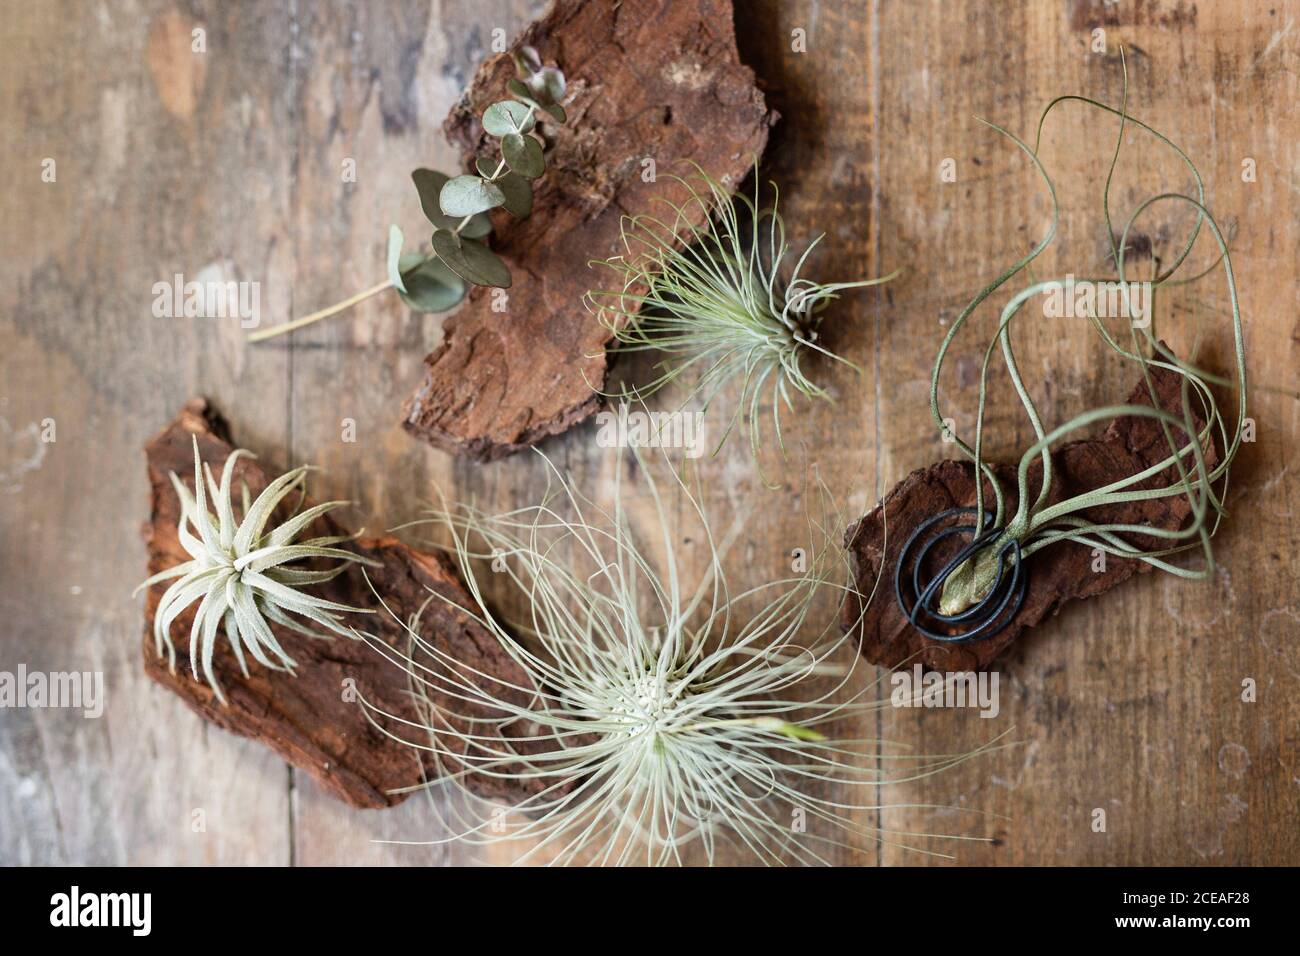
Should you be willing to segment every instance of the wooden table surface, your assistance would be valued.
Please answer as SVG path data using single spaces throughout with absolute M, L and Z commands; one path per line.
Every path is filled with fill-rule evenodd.
M 374 841 L 438 836 L 422 798 L 385 812 L 339 805 L 263 747 L 210 728 L 141 674 L 141 524 L 148 508 L 141 446 L 194 394 L 206 395 L 231 420 L 236 440 L 280 468 L 308 460 L 324 467 L 313 493 L 357 500 L 360 519 L 376 530 L 414 517 L 439 487 L 491 507 L 529 504 L 544 482 L 543 462 L 529 453 L 486 465 L 453 460 L 408 438 L 397 420 L 441 323 L 384 298 L 273 344 L 249 348 L 237 320 L 154 318 L 152 285 L 173 277 L 260 282 L 263 322 L 283 321 L 379 281 L 388 222 L 421 234 L 409 169 L 454 165 L 440 122 L 501 28 L 512 38 L 541 8 L 528 2 L 255 3 L 55 0 L 12 7 L 0 21 L 0 154 L 5 186 L 0 199 L 0 669 L 103 671 L 108 703 L 99 720 L 51 709 L 0 710 L 0 863 L 451 864 L 504 857 L 455 847 L 403 847 Z M 1042 235 L 1050 209 L 1025 157 L 973 117 L 980 115 L 1030 138 L 1042 106 L 1062 92 L 1121 101 L 1120 44 L 1127 48 L 1131 112 L 1165 132 L 1199 164 L 1214 215 L 1235 227 L 1232 257 L 1240 284 L 1257 436 L 1237 461 L 1211 584 L 1147 574 L 1042 626 L 1001 662 L 1001 712 L 889 710 L 863 732 L 932 752 L 961 752 L 1007 730 L 1018 745 L 884 796 L 895 807 L 866 815 L 865 825 L 996 837 L 954 846 L 961 864 L 1300 864 L 1300 567 L 1294 511 L 1300 491 L 1300 405 L 1293 396 L 1300 339 L 1296 277 L 1300 237 L 1300 2 L 764 2 L 744 4 L 738 42 L 782 116 L 764 165 L 782 187 L 788 227 L 797 241 L 828 232 L 814 271 L 831 279 L 907 270 L 886 292 L 849 294 L 829 319 L 831 342 L 866 371 L 818 367 L 837 404 L 801 407 L 787 422 L 792 453 L 774 493 L 759 486 L 740 440 L 705 465 L 716 520 L 752 517 L 729 559 L 737 584 L 776 575 L 806 538 L 801 507 L 807 465 L 815 464 L 845 510 L 856 517 L 910 470 L 946 456 L 925 404 L 937 338 L 971 294 Z M 1045 266 L 1078 274 L 1100 265 L 1106 248 L 1099 196 L 1116 133 L 1113 120 L 1067 105 L 1050 121 L 1042 156 L 1059 184 L 1065 227 Z M 1021 368 L 1050 421 L 1123 398 L 1131 378 L 1082 323 L 1050 318 L 1019 330 Z M 1224 371 L 1231 356 L 1222 281 L 1216 276 L 1166 298 L 1160 332 L 1185 352 L 1200 328 L 1202 360 Z M 1189 185 L 1170 155 L 1131 133 L 1112 195 L 1120 221 L 1144 196 Z M 586 424 L 543 448 L 580 486 L 601 494 L 621 462 Z M 954 352 L 949 394 L 959 431 L 973 423 L 973 380 L 990 318 Z M 990 405 L 992 457 L 1016 457 L 1032 435 L 1004 378 Z M 937 863 L 866 835 L 838 859 L 869 864 Z M 1187 215 L 1170 207 L 1141 227 L 1165 251 L 1185 235 Z M 205 30 L 206 52 L 191 52 L 194 28 Z M 804 30 L 806 52 L 792 51 L 793 30 Z

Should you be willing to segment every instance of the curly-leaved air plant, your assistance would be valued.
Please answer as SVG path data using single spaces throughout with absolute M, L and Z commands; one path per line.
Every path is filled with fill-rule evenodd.
M 974 525 L 967 530 L 977 539 L 922 590 L 904 610 L 940 626 L 965 628 L 965 635 L 941 639 L 964 640 L 988 636 L 1006 617 L 1007 582 L 1034 553 L 1058 541 L 1072 541 L 1111 555 L 1137 560 L 1183 578 L 1205 579 L 1215 572 L 1211 539 L 1222 520 L 1230 468 L 1242 442 L 1247 386 L 1241 316 L 1227 240 L 1207 208 L 1201 176 L 1187 154 L 1164 136 L 1127 113 L 1127 78 L 1121 109 L 1081 96 L 1062 96 L 1050 102 L 1039 118 L 1037 139 L 1033 148 L 1003 128 L 986 124 L 1015 143 L 1042 177 L 1052 202 L 1053 221 L 1045 237 L 1025 256 L 978 293 L 951 325 L 939 351 L 931 377 L 930 404 L 933 419 L 944 435 L 970 457 L 991 488 L 994 500 L 991 514 L 986 508 L 984 482 L 978 482 Z M 1033 281 L 1010 297 L 984 354 L 973 448 L 949 431 L 939 404 L 939 379 L 945 355 L 970 316 L 988 296 L 1031 264 L 1053 242 L 1059 217 L 1054 186 L 1038 154 L 1044 125 L 1051 110 L 1065 102 L 1079 103 L 1118 118 L 1117 140 L 1102 198 L 1102 210 L 1116 277 Z M 1074 287 L 1119 288 L 1121 307 L 1130 328 L 1130 342 L 1122 342 L 1103 322 L 1095 299 L 1078 296 L 1089 323 L 1110 350 L 1139 367 L 1152 404 L 1121 404 L 1092 409 L 1048 430 L 1043 424 L 1014 358 L 1011 325 L 1030 301 L 1060 295 L 1065 284 L 1072 281 Z M 1071 433 L 1121 416 L 1132 416 L 1156 420 L 1169 454 L 1137 473 L 1061 501 L 1051 501 L 1054 478 L 1051 448 Z M 1235 363 L 1233 378 L 1214 374 L 1174 355 L 1155 334 L 1154 294 L 1161 288 L 1194 282 L 1221 266 L 1226 281 Z M 1194 179 L 1196 196 L 1167 192 L 1138 203 L 1117 239 L 1111 224 L 1110 187 L 1127 127 L 1138 127 L 1175 152 Z M 1008 515 L 1002 485 L 982 454 L 988 367 L 997 347 L 1036 437 L 1017 464 L 1017 508 Z M 1195 224 L 1168 269 L 1154 256 L 1151 278 L 1140 284 L 1126 280 L 1125 257 L 1134 223 L 1155 204 L 1177 204 L 1195 211 Z M 1172 529 L 1095 517 L 1097 507 L 1180 497 L 1185 497 L 1191 521 Z M 1189 278 L 1173 278 L 1192 250 L 1202 226 L 1209 228 L 1219 253 L 1210 267 Z M 1152 377 L 1154 368 L 1180 377 L 1180 411 L 1162 408 Z M 1216 401 L 1214 385 L 1236 393 L 1235 414 L 1226 418 Z M 1204 561 L 1189 567 L 1169 559 L 1197 549 Z M 1029 489 L 1029 470 L 1035 459 L 1043 466 L 1036 494 Z M 1137 535 L 1158 541 L 1151 547 L 1124 536 Z M 1217 463 L 1206 452 L 1218 448 Z
M 352 563 L 375 565 L 375 561 L 335 546 L 356 536 L 334 535 L 294 540 L 317 519 L 347 502 L 331 501 L 299 511 L 305 498 L 305 478 L 311 466 L 298 467 L 273 480 L 250 505 L 247 485 L 242 488 L 242 520 L 237 520 L 231 481 L 239 457 L 256 457 L 244 449 L 234 450 L 226 460 L 219 485 L 209 466 L 201 462 L 198 441 L 194 438 L 195 488 L 193 494 L 174 472 L 169 476 L 182 505 L 177 527 L 178 541 L 192 559 L 147 578 L 135 592 L 172 578 L 154 613 L 153 634 L 158 655 L 166 648 L 171 668 L 175 669 L 175 651 L 170 632 L 173 623 L 187 607 L 199 600 L 189 637 L 191 671 L 198 681 L 200 660 L 204 677 L 222 703 L 227 701 L 212 669 L 218 627 L 222 626 L 245 678 L 249 674 L 242 648 L 246 646 L 256 661 L 271 669 L 292 672 L 296 664 L 278 643 L 268 621 L 309 636 L 327 638 L 289 615 L 295 615 L 326 630 L 350 637 L 352 632 L 342 622 L 338 612 L 373 613 L 311 595 L 303 589 L 337 578 Z M 289 519 L 267 528 L 276 508 L 294 491 L 300 491 L 298 505 Z M 334 568 L 294 567 L 302 561 L 338 561 Z M 216 513 L 209 509 L 208 496 Z
M 757 462 L 761 435 L 760 402 L 770 399 L 773 429 L 782 451 L 781 406 L 793 410 L 792 395 L 830 400 L 828 392 L 805 373 L 802 361 L 815 352 L 857 370 L 857 366 L 818 343 L 825 308 L 844 291 L 885 283 L 899 274 L 858 281 L 822 284 L 802 275 L 807 259 L 825 235 L 818 235 L 796 259 L 787 241 L 776 184 L 772 183 L 772 205 L 762 206 L 761 181 L 756 170 L 753 195 L 731 195 L 728 189 L 697 166 L 690 177 L 669 177 L 687 190 L 688 198 L 679 204 L 660 196 L 666 216 L 646 214 L 625 218 L 620 229 L 624 253 L 593 264 L 612 270 L 621 287 L 587 293 L 587 307 L 611 330 L 621 350 L 664 352 L 663 374 L 633 392 L 641 400 L 692 370 L 698 371 L 685 402 L 700 397 L 705 408 L 728 383 L 740 382 L 740 402 L 718 443 L 719 448 L 744 413 L 748 412 L 750 447 Z M 703 226 L 693 223 L 704 212 Z
M 612 509 L 584 497 L 547 462 L 553 477 L 544 503 L 493 517 L 469 505 L 436 512 L 428 519 L 443 528 L 475 602 L 463 608 L 439 592 L 429 596 L 469 614 L 490 633 L 528 679 L 517 683 L 472 668 L 421 635 L 417 618 L 406 623 L 410 646 L 404 651 L 360 631 L 357 635 L 405 671 L 422 714 L 416 722 L 393 716 L 361 696 L 376 728 L 423 752 L 440 777 L 425 784 L 445 835 L 427 843 L 514 844 L 530 841 L 515 862 L 680 865 L 693 845 L 711 863 L 722 843 L 737 847 L 765 863 L 826 863 L 828 852 L 869 835 L 891 844 L 946 838 L 938 834 L 878 830 L 862 821 L 880 807 L 880 789 L 935 774 L 973 755 L 918 755 L 875 741 L 831 736 L 890 702 L 871 692 L 875 682 L 859 671 L 854 641 L 839 631 L 833 608 L 823 623 L 814 623 L 819 595 L 834 597 L 845 587 L 831 581 L 846 557 L 829 539 L 838 522 L 810 518 L 809 529 L 820 539 L 807 570 L 732 594 L 720 560 L 739 528 L 716 541 L 695 492 L 675 472 L 677 498 L 699 524 L 709 564 L 695 584 L 682 579 L 661 493 L 639 457 L 645 488 L 662 532 L 662 564 L 655 561 L 632 528 L 616 478 Z M 477 573 L 488 560 L 528 602 L 530 619 L 511 623 L 488 609 Z M 476 780 L 528 794 L 506 811 L 474 795 Z
M 412 310 L 424 313 L 447 312 L 464 299 L 468 284 L 504 288 L 511 286 L 510 270 L 484 241 L 493 228 L 487 212 L 499 206 L 517 218 L 528 218 L 533 208 L 532 181 L 542 176 L 546 167 L 542 143 L 533 134 L 542 117 L 564 124 L 567 115 L 560 103 L 565 91 L 565 77 L 557 67 L 543 65 L 536 50 L 526 46 L 512 53 L 518 76 L 506 85 L 512 98 L 489 105 L 482 118 L 483 131 L 499 141 L 499 161 L 476 160 L 477 173 L 452 177 L 423 167 L 411 173 L 424 215 L 434 227 L 430 252 L 403 253 L 404 236 L 398 225 L 390 225 L 387 250 L 387 277 L 383 282 L 326 308 L 250 335 L 249 342 L 258 342 L 293 331 L 339 313 L 367 299 L 393 288 Z

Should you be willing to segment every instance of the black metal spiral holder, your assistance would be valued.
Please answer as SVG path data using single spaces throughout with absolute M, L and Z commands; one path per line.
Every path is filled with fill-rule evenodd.
M 898 603 L 910 622 L 919 632 L 935 641 L 956 644 L 986 639 L 1002 631 L 1019 612 L 1026 594 L 1028 581 L 1019 542 L 1011 538 L 1000 546 L 997 555 L 997 577 L 995 585 L 973 606 L 957 614 L 941 614 L 938 607 L 945 581 L 962 563 L 995 540 L 1004 529 L 992 526 L 994 515 L 986 511 L 984 515 L 984 531 L 977 533 L 975 523 L 936 528 L 948 519 L 978 512 L 972 507 L 950 509 L 933 516 L 916 528 L 903 547 L 895 569 L 895 593 Z M 972 539 L 932 577 L 923 582 L 921 577 L 926 560 L 935 546 L 946 539 L 967 533 Z

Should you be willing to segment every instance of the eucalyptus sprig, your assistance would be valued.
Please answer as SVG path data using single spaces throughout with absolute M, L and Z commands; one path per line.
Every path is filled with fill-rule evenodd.
M 864 673 L 852 638 L 839 630 L 835 611 L 850 579 L 846 556 L 833 540 L 843 522 L 830 512 L 810 517 L 810 568 L 778 573 L 767 583 L 732 592 L 720 559 L 742 531 L 738 522 L 721 541 L 714 537 L 696 489 L 673 470 L 673 495 L 662 495 L 644 458 L 635 471 L 654 510 L 648 527 L 663 530 L 657 554 L 642 542 L 625 512 L 620 477 L 615 477 L 612 506 L 584 497 L 547 459 L 551 483 L 541 504 L 494 516 L 470 506 L 443 507 L 427 518 L 451 540 L 442 545 L 459 566 L 472 599 L 462 605 L 446 593 L 430 590 L 429 602 L 442 602 L 474 618 L 526 676 L 526 681 L 478 671 L 421 634 L 419 622 L 393 618 L 409 630 L 409 651 L 359 631 L 368 644 L 406 672 L 422 713 L 415 722 L 387 713 L 363 695 L 360 700 L 380 731 L 421 751 L 436 771 L 425 786 L 444 832 L 429 843 L 460 841 L 473 845 L 532 841 L 516 861 L 672 864 L 694 843 L 712 863 L 719 843 L 735 844 L 763 862 L 828 863 L 827 852 L 849 840 L 893 843 L 905 835 L 874 829 L 868 821 L 888 785 L 917 780 L 959 763 L 972 754 L 931 756 L 877 749 L 878 742 L 839 735 L 890 703 L 872 691 L 883 678 Z M 708 565 L 693 581 L 680 570 L 665 498 L 691 512 Z M 527 603 L 527 620 L 510 621 L 488 609 L 485 581 L 504 578 Z M 485 782 L 495 791 L 532 792 L 513 805 L 514 814 L 475 796 L 473 788 Z
M 195 465 L 193 494 L 174 472 L 169 476 L 181 503 L 177 540 L 192 559 L 147 578 L 134 593 L 162 581 L 175 579 L 160 599 L 152 623 L 157 654 L 166 647 L 170 668 L 175 669 L 175 650 L 170 633 L 172 625 L 184 610 L 199 600 L 189 637 L 191 671 L 198 681 L 200 660 L 204 677 L 222 703 L 227 701 L 212 669 L 218 626 L 222 626 L 244 676 L 249 676 L 242 645 L 259 663 L 273 670 L 291 671 L 296 665 L 280 645 L 267 621 L 308 636 L 327 637 L 288 615 L 292 614 L 329 631 L 350 637 L 351 631 L 342 625 L 339 612 L 374 613 L 313 596 L 304 589 L 335 579 L 350 563 L 379 564 L 338 546 L 354 536 L 323 536 L 294 541 L 312 522 L 347 502 L 333 501 L 313 506 L 268 529 L 267 525 L 279 504 L 294 491 L 301 491 L 298 507 L 303 503 L 308 466 L 299 467 L 272 481 L 250 505 L 247 486 L 242 487 L 242 521 L 237 521 L 232 492 L 233 467 L 241 457 L 256 457 L 241 449 L 233 451 L 226 460 L 219 485 L 208 465 L 201 462 L 197 439 L 193 442 Z M 332 568 L 300 567 L 299 562 L 322 559 L 339 562 Z
M 1202 178 L 1187 154 L 1160 133 L 1127 113 L 1127 73 L 1123 106 L 1119 109 L 1082 96 L 1062 96 L 1050 102 L 1039 118 L 1037 139 L 1033 148 L 1000 126 L 985 124 L 1015 143 L 1038 171 L 1052 200 L 1052 226 L 1034 249 L 979 292 L 950 326 L 937 356 L 931 379 L 930 405 L 933 418 L 945 436 L 970 457 L 991 487 L 994 499 L 992 526 L 1002 532 L 954 570 L 943 584 L 939 608 L 943 615 L 960 614 L 990 593 L 1004 569 L 997 558 L 1009 542 L 1018 542 L 1024 559 L 1054 543 L 1068 540 L 1111 555 L 1137 560 L 1180 577 L 1202 580 L 1215 572 L 1211 540 L 1223 519 L 1229 473 L 1242 441 L 1247 390 L 1242 321 L 1227 240 L 1206 206 Z M 1130 342 L 1124 343 L 1105 326 L 1094 307 L 1087 307 L 1088 322 L 1111 351 L 1138 366 L 1152 403 L 1113 405 L 1090 410 L 1048 431 L 1025 385 L 1015 359 L 1011 331 L 1026 303 L 1060 288 L 1061 279 L 1032 282 L 1015 293 L 1002 310 L 997 330 L 985 350 L 973 447 L 948 430 L 938 403 L 939 375 L 949 346 L 978 306 L 996 290 L 1028 267 L 1054 239 L 1059 215 L 1053 183 L 1038 155 L 1044 123 L 1052 109 L 1064 102 L 1076 102 L 1118 118 L 1116 145 L 1100 202 L 1116 276 L 1090 281 L 1127 283 L 1125 257 L 1134 223 L 1156 204 L 1184 206 L 1195 212 L 1195 223 L 1173 262 L 1166 269 L 1154 258 L 1146 313 L 1151 322 L 1143 327 L 1130 323 Z M 1235 364 L 1232 377 L 1218 376 L 1174 355 L 1156 335 L 1154 296 L 1159 289 L 1198 280 L 1211 269 L 1186 279 L 1174 277 L 1191 252 L 1203 226 L 1210 230 L 1219 252 L 1213 267 L 1222 266 L 1228 296 Z M 1051 447 L 1073 432 L 1122 416 L 1156 420 L 1169 454 L 1142 471 L 1059 502 L 1049 501 L 1054 481 Z M 1128 126 L 1140 128 L 1177 155 L 1195 180 L 1196 196 L 1167 192 L 1137 204 L 1117 240 L 1111 224 L 1110 188 Z M 1036 437 L 1023 455 L 1017 469 L 1017 508 L 1008 515 L 1001 484 L 983 456 L 984 418 L 988 373 L 992 356 L 999 347 L 1009 375 Z M 1146 524 L 1091 520 L 1087 513 L 1097 507 L 1180 497 L 1186 499 L 1191 519 L 1184 528 L 1164 529 Z M 1151 377 L 1157 368 L 1181 377 L 1180 412 L 1163 409 Z M 1216 400 L 1213 385 L 1236 392 L 1235 413 L 1225 417 Z M 985 527 L 984 483 L 977 480 L 976 529 Z M 1028 470 L 1036 459 L 1042 462 L 1042 476 L 1035 495 L 1029 487 Z M 1169 560 L 1188 551 L 1200 551 L 1204 561 L 1191 567 Z M 1124 535 L 1141 535 L 1163 542 L 1158 547 L 1141 547 Z M 1206 453 L 1213 446 L 1220 454 L 1212 467 Z
M 727 188 L 698 167 L 691 177 L 669 177 L 686 188 L 689 197 L 680 204 L 659 197 L 669 215 L 638 214 L 622 221 L 623 254 L 592 264 L 614 272 L 619 288 L 588 292 L 587 307 L 609 327 L 621 350 L 662 352 L 669 357 L 656 366 L 664 371 L 654 381 L 632 391 L 638 401 L 697 369 L 683 405 L 700 396 L 705 409 L 726 385 L 740 381 L 740 401 L 718 443 L 719 449 L 744 412 L 748 412 L 751 451 L 757 461 L 761 440 L 760 401 L 770 397 L 773 430 L 782 452 L 781 407 L 793 410 L 792 394 L 830 401 L 828 393 L 804 372 L 802 361 L 816 353 L 860 371 L 856 365 L 825 348 L 818 341 L 826 307 L 844 291 L 884 283 L 899 274 L 858 281 L 824 284 L 802 276 L 803 267 L 825 234 L 818 235 L 796 259 L 787 243 L 777 188 L 773 182 L 771 206 L 761 206 L 760 179 L 755 175 L 753 196 L 732 196 Z M 694 225 L 703 212 L 704 225 Z
M 430 251 L 403 252 L 405 238 L 397 225 L 390 225 L 387 247 L 387 278 L 382 283 L 317 312 L 249 335 L 249 342 L 259 342 L 306 326 L 340 312 L 392 288 L 413 311 L 428 313 L 448 311 L 462 301 L 470 284 L 503 288 L 511 286 L 510 270 L 484 241 L 493 229 L 487 212 L 498 207 L 521 219 L 529 217 L 533 203 L 532 184 L 546 169 L 543 144 L 535 134 L 542 117 L 563 124 L 567 116 L 560 103 L 565 91 L 565 78 L 557 67 L 543 66 L 536 50 L 525 46 L 513 54 L 518 77 L 506 84 L 512 98 L 491 104 L 481 118 L 485 132 L 498 141 L 499 161 L 476 160 L 476 174 L 452 176 L 425 168 L 415 169 L 412 178 L 425 216 L 434 227 Z

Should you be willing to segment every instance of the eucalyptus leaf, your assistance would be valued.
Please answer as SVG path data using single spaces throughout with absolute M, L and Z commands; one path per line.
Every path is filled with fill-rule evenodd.
M 545 170 L 545 162 L 541 146 L 535 139 L 517 134 L 511 134 L 502 138 L 501 143 L 502 154 L 510 170 L 529 179 L 539 178 Z
M 435 227 L 454 231 L 460 224 L 462 217 L 453 217 L 442 213 L 439 200 L 442 188 L 451 178 L 444 173 L 429 169 L 421 168 L 413 171 L 411 175 L 419 195 L 422 209 L 426 217 Z M 478 238 L 488 235 L 491 231 L 491 221 L 487 215 L 480 214 L 474 216 L 460 231 L 461 235 Z
M 402 249 L 404 238 L 401 230 L 396 224 L 390 225 L 387 252 L 387 268 L 388 278 L 395 288 L 404 293 L 406 289 L 401 272 Z
M 538 110 L 546 112 L 558 122 L 563 123 L 567 121 L 567 114 L 559 103 L 549 103 L 541 101 L 528 86 L 518 80 L 511 80 L 507 85 L 508 91 L 515 97 Z
M 433 248 L 438 257 L 454 272 L 467 281 L 479 285 L 507 288 L 511 285 L 511 277 L 508 268 L 487 246 L 478 240 L 459 237 L 450 231 L 436 230 L 432 237 Z
M 447 311 L 459 303 L 465 296 L 467 287 L 464 281 L 436 256 L 431 256 L 427 259 L 421 258 L 408 270 L 404 271 L 405 291 L 400 293 L 402 300 L 414 310 L 426 313 Z
M 427 218 L 436 226 L 445 227 L 445 219 L 438 202 L 441 189 L 450 178 L 446 173 L 425 168 L 418 168 L 412 172 L 411 177 L 419 195 L 422 209 Z
M 513 215 L 519 218 L 527 218 L 531 213 L 533 202 L 533 192 L 531 183 L 525 178 L 514 172 L 510 172 L 497 181 L 496 185 L 500 188 L 505 197 L 504 208 Z
M 482 123 L 485 131 L 491 135 L 501 137 L 513 133 L 527 133 L 532 130 L 535 124 L 532 107 L 516 100 L 503 100 L 488 107 L 483 116 Z
M 512 58 L 520 75 L 526 75 L 537 72 L 543 65 L 538 51 L 531 46 L 523 45 L 512 54 Z
M 460 235 L 470 238 L 482 238 L 488 236 L 492 230 L 491 220 L 486 213 L 481 213 L 472 217 L 460 231 Z M 453 229 L 460 224 L 458 222 L 453 225 Z
M 465 174 L 449 180 L 444 184 L 439 195 L 439 204 L 444 215 L 461 218 L 474 215 L 504 204 L 504 196 L 498 187 L 476 175 Z
M 562 72 L 553 67 L 545 67 L 538 71 L 527 80 L 527 85 L 534 93 L 534 97 L 545 103 L 556 103 L 563 98 L 565 90 L 565 81 Z

